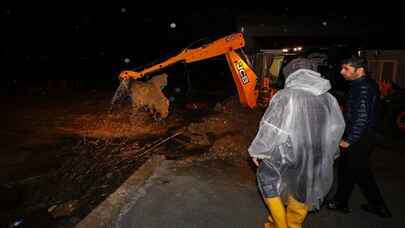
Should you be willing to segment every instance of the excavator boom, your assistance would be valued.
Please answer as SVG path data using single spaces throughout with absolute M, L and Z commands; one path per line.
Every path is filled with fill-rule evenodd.
M 190 63 L 199 61 L 207 59 L 228 53 L 230 51 L 242 48 L 246 44 L 241 33 L 236 33 L 217 40 L 211 43 L 197 48 L 191 49 L 184 49 L 181 53 L 151 67 L 144 69 L 140 71 L 125 71 L 121 72 L 120 77 L 123 78 L 127 78 L 138 79 L 144 77 L 144 76 L 160 70 L 171 65 L 181 62 Z
M 250 107 L 253 108 L 257 105 L 258 92 L 255 90 L 257 78 L 255 73 L 248 65 L 235 51 L 236 50 L 244 47 L 245 43 L 242 33 L 235 33 L 217 40 L 213 42 L 194 49 L 184 49 L 181 53 L 153 66 L 144 69 L 140 71 L 133 71 L 127 70 L 120 73 L 119 77 L 123 79 L 138 79 L 163 69 L 169 66 L 180 62 L 189 63 L 200 61 L 222 55 L 225 55 L 236 85 L 240 100 L 241 103 Z

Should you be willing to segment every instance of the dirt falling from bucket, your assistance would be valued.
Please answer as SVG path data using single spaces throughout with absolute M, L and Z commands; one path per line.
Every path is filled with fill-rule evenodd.
M 132 105 L 132 111 L 135 115 L 141 109 L 149 111 L 153 116 L 155 120 L 164 119 L 168 117 L 169 111 L 169 107 L 170 103 L 162 91 L 167 85 L 167 79 L 168 75 L 164 73 L 163 74 L 157 75 L 146 81 L 135 80 L 123 79 L 115 93 L 111 103 L 112 105 L 111 111 L 123 104 L 130 98 Z

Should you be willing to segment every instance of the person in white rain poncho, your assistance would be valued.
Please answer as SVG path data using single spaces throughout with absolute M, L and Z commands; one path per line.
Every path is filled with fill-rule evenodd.
M 261 120 L 258 132 L 248 150 L 253 162 L 258 166 L 257 175 L 259 188 L 270 211 L 269 221 L 264 227 L 301 227 L 309 210 L 319 209 L 321 203 L 331 187 L 333 180 L 333 161 L 339 154 L 339 143 L 343 134 L 345 126 L 343 116 L 336 100 L 328 91 L 331 87 L 329 81 L 322 78 L 320 74 L 314 71 L 315 66 L 309 59 L 297 58 L 290 62 L 283 70 L 286 79 L 285 88 L 277 92 L 271 101 L 264 115 Z M 283 206 L 287 204 L 287 209 Z

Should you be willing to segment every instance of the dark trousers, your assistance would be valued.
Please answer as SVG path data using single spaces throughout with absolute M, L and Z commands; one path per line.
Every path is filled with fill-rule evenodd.
M 354 188 L 355 184 L 357 184 L 367 200 L 369 204 L 377 206 L 385 205 L 379 189 L 377 185 L 373 174 L 370 168 L 369 159 L 372 152 L 375 146 L 375 134 L 371 132 L 368 132 L 357 142 L 352 145 L 347 149 L 341 151 L 341 155 L 338 161 L 338 189 L 334 199 L 343 205 L 347 206 L 352 192 Z

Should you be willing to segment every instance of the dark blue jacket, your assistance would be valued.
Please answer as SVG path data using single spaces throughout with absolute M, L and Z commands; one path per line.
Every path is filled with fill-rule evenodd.
M 368 76 L 364 76 L 350 82 L 350 88 L 348 92 L 347 107 L 345 114 L 346 125 L 345 134 L 345 138 L 351 145 L 355 143 L 365 134 L 370 130 L 374 130 L 377 125 L 378 113 L 379 99 L 380 95 L 377 83 Z

